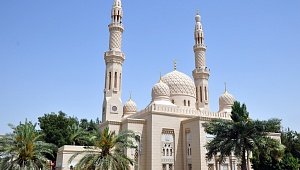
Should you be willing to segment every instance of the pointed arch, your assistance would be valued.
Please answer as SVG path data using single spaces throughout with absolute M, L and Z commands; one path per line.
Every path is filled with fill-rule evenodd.
M 117 83 L 118 77 L 117 76 L 117 72 L 115 72 L 114 77 L 114 88 L 117 88 Z
M 112 79 L 112 76 L 110 71 L 109 74 L 109 90 L 111 90 L 111 85 L 112 81 L 111 83 Z

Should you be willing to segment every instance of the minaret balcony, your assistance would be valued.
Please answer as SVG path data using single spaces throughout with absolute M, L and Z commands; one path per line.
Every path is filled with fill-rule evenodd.
M 199 49 L 206 49 L 206 45 L 204 44 L 196 44 L 193 46 L 194 50 Z
M 122 64 L 124 62 L 125 58 L 125 57 L 124 53 L 120 51 L 111 50 L 106 52 L 105 51 L 104 58 L 107 64 L 108 63 L 118 63 Z
M 109 26 L 109 30 L 111 31 L 114 30 L 122 32 L 124 31 L 123 24 L 121 23 L 117 23 L 115 22 L 108 25 Z
M 210 69 L 207 67 L 203 66 L 195 69 L 194 70 L 193 72 L 198 73 L 208 73 L 209 74 L 210 73 Z
M 192 73 L 193 73 L 194 80 L 195 79 L 201 78 L 204 79 L 208 79 L 210 74 L 210 69 L 206 67 L 202 67 L 194 69 Z

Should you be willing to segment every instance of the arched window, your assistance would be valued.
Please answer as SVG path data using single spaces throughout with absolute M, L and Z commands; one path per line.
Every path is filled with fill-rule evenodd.
M 111 88 L 111 81 L 112 77 L 110 76 L 112 76 L 110 71 L 109 74 L 109 91 Z
M 192 170 L 192 164 L 188 164 L 188 170 Z
M 117 72 L 115 72 L 114 79 L 114 88 L 117 88 Z
M 119 90 L 121 90 L 121 74 L 120 72 L 119 79 Z
M 186 106 L 186 100 L 184 100 L 184 106 Z
M 202 87 L 200 85 L 200 102 L 202 103 L 203 102 L 202 93 Z
M 187 158 L 191 158 L 191 149 L 192 137 L 189 129 L 186 129 L 186 144 Z
M 208 97 L 207 92 L 207 87 L 205 87 L 205 100 L 207 100 L 207 95 Z
M 196 101 L 198 101 L 198 87 L 196 87 Z
M 200 41 L 202 45 L 203 42 L 203 34 L 201 32 L 201 34 Z
M 161 169 L 166 170 L 166 164 L 161 165 L 164 167 Z
M 164 169 L 164 164 L 168 164 L 166 166 L 166 168 L 169 168 L 165 170 L 169 170 L 170 164 L 173 164 L 174 166 L 174 156 L 175 151 L 174 140 L 174 130 L 172 129 L 167 129 L 163 128 L 162 130 L 161 143 L 161 147 L 162 147 L 161 151 L 162 151 L 161 159 L 163 167 L 162 169 Z
M 169 170 L 173 170 L 173 164 L 169 164 Z
M 172 100 L 172 103 L 175 104 L 175 102 L 176 101 Z
M 188 106 L 190 106 L 190 100 L 188 100 Z
M 105 90 L 107 87 L 107 72 L 106 70 L 105 77 Z

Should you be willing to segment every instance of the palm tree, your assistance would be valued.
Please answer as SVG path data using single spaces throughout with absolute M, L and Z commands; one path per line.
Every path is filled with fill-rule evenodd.
M 87 131 L 86 131 L 77 124 L 75 123 L 70 126 L 68 126 L 67 130 L 68 130 L 70 134 L 69 139 L 69 140 L 72 144 L 73 145 L 79 144 L 80 145 L 86 145 L 88 140 L 89 135 Z
M 26 120 L 24 124 L 20 123 L 17 127 L 12 127 L 14 131 L 12 134 L 8 134 L 0 138 L 0 169 L 15 170 L 19 169 L 24 170 L 30 170 L 49 169 L 49 161 L 44 154 L 48 154 L 52 155 L 52 151 L 53 145 L 46 143 L 42 141 L 42 135 L 35 129 L 36 125 L 31 123 Z
M 249 157 L 249 153 L 257 149 L 262 148 L 263 141 L 275 141 L 267 137 L 268 132 L 271 130 L 276 131 L 280 130 L 280 121 L 275 119 L 268 121 L 254 121 L 249 118 L 249 114 L 247 111 L 245 103 L 241 105 L 239 102 L 234 102 L 234 104 L 232 107 L 231 120 L 214 120 L 210 122 L 204 124 L 205 130 L 207 133 L 216 136 L 212 140 L 207 143 L 206 147 L 208 151 L 207 154 L 208 159 L 212 159 L 216 155 L 220 154 L 219 161 L 222 161 L 225 157 L 230 156 L 233 152 L 236 157 L 241 158 L 241 170 L 247 170 L 247 164 Z
M 79 169 L 85 169 L 90 170 L 88 169 L 99 170 L 107 169 L 114 170 L 128 170 L 130 169 L 129 165 L 133 165 L 133 160 L 128 157 L 125 152 L 127 148 L 135 148 L 134 141 L 135 137 L 136 137 L 134 133 L 130 131 L 123 131 L 118 134 L 109 131 L 109 128 L 105 128 L 101 133 L 97 133 L 90 138 L 94 146 L 85 147 L 85 151 L 76 153 L 70 158 L 69 163 L 76 157 L 81 154 L 84 155 L 76 165 L 75 167 Z
M 273 140 L 270 138 L 262 138 L 264 139 L 260 140 L 260 144 L 257 147 L 253 152 L 252 164 L 252 168 L 255 170 L 261 170 L 278 169 L 278 170 L 282 169 L 281 167 L 282 157 L 284 160 L 285 156 L 285 153 L 284 155 L 285 149 L 284 145 L 280 144 L 279 141 Z

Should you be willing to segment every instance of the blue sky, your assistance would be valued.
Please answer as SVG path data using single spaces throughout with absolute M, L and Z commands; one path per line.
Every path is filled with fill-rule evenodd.
M 152 86 L 158 81 L 160 73 L 165 74 L 173 70 L 172 62 L 176 58 L 178 70 L 191 76 L 191 72 L 194 68 L 193 40 L 194 18 L 196 11 L 200 11 L 204 28 L 207 47 L 207 64 L 211 71 L 209 83 L 211 110 L 218 111 L 218 97 L 224 92 L 224 82 L 227 82 L 228 89 L 240 102 L 245 102 L 252 118 L 267 119 L 275 117 L 283 120 L 283 126 L 300 131 L 299 119 L 300 71 L 299 57 L 300 41 L 300 1 L 294 0 L 288 1 L 276 0 L 268 1 L 254 0 L 250 1 L 230 0 L 225 1 L 205 0 L 123 0 L 124 18 L 123 22 L 125 27 L 123 43 L 123 50 L 126 55 L 126 60 L 123 67 L 123 101 L 128 100 L 130 91 L 139 108 L 144 108 L 150 101 Z M 17 124 L 27 118 L 37 123 L 37 118 L 45 113 L 63 111 L 72 116 L 91 119 L 101 118 L 101 111 L 103 96 L 105 66 L 103 57 L 103 53 L 108 49 L 108 27 L 112 0 L 56 0 L 46 1 L 28 0 L 24 1 L 14 0 L 1 0 L 0 6 L 0 134 L 9 132 L 8 123 Z

